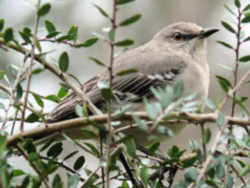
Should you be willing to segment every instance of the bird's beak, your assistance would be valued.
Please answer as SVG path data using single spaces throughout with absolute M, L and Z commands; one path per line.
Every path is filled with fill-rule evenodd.
M 219 29 L 211 28 L 213 29 L 204 29 L 199 35 L 200 38 L 202 39 L 206 38 L 215 33 L 219 31 Z

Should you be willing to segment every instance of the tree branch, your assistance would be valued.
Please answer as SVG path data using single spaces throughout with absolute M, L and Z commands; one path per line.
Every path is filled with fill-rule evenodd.
M 95 115 L 88 118 L 77 118 L 50 124 L 49 123 L 47 127 L 43 126 L 27 131 L 20 133 L 8 138 L 8 146 L 12 146 L 22 139 L 25 138 L 32 138 L 36 140 L 47 136 L 57 132 L 62 131 L 69 129 L 76 128 L 80 128 L 91 125 L 91 122 L 96 123 L 107 123 L 108 117 L 107 113 L 102 115 Z M 194 124 L 205 122 L 216 122 L 218 115 L 217 113 L 198 114 L 186 113 L 170 113 L 168 117 L 172 121 L 164 121 L 160 123 L 167 126 L 175 125 L 181 121 L 188 123 L 196 123 Z M 136 116 L 142 119 L 146 120 L 150 120 L 146 112 L 127 112 L 121 115 L 112 115 L 112 121 L 122 121 L 133 120 L 133 116 Z M 241 126 L 250 126 L 250 120 L 236 117 L 226 116 L 225 118 L 228 124 L 233 124 Z M 128 129 L 132 127 L 128 126 Z M 117 127 L 118 129 L 122 127 Z M 135 127 L 137 126 L 132 126 Z

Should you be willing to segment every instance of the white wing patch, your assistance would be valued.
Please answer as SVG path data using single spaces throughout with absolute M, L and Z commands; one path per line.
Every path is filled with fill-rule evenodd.
M 177 75 L 178 74 L 173 73 L 175 72 L 170 71 L 165 73 L 159 74 L 147 75 L 147 78 L 151 80 L 167 81 L 171 81 L 174 80 Z

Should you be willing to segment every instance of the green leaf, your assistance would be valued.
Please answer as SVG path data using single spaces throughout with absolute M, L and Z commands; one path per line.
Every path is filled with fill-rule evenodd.
M 242 57 L 238 60 L 241 62 L 245 62 L 243 63 L 250 61 L 250 55 L 247 55 Z
M 217 177 L 221 179 L 225 177 L 225 167 L 224 169 L 225 165 L 220 159 L 220 161 L 216 166 L 215 173 Z
M 35 40 L 35 44 L 36 48 L 40 51 L 38 52 L 42 52 L 42 50 L 41 45 L 39 40 Z
M 131 24 L 137 21 L 141 18 L 141 14 L 137 14 L 124 20 L 118 25 L 120 26 L 126 26 Z
M 66 72 L 68 70 L 69 64 L 69 58 L 67 52 L 64 52 L 60 55 L 59 60 L 59 67 L 62 72 Z
M 148 167 L 144 166 L 140 169 L 140 177 L 144 185 L 147 185 L 148 183 L 149 175 L 148 171 Z
M 76 41 L 78 36 L 78 27 L 76 26 L 71 26 L 71 27 L 68 32 L 67 34 L 70 36 L 69 40 Z
M 52 32 L 50 33 L 45 37 L 50 38 L 51 38 L 56 36 L 61 32 L 54 31 L 56 32 Z
M 75 162 L 73 167 L 75 171 L 76 169 L 76 171 L 80 169 L 81 169 L 85 162 L 85 160 L 84 156 L 80 156 Z
M 66 96 L 67 96 L 68 92 L 68 89 L 64 86 L 62 85 L 60 89 L 57 94 L 57 97 L 61 98 L 60 99 Z
M 23 40 L 27 43 L 31 43 L 31 41 L 30 37 L 31 37 L 29 33 L 22 31 L 24 32 L 19 32 L 19 33 Z
M 98 40 L 98 38 L 93 38 L 89 39 L 82 43 L 75 45 L 76 48 L 85 47 L 89 47 L 96 43 Z
M 7 144 L 7 134 L 1 130 L 0 131 L 0 156 L 1 156 L 5 149 Z
M 116 0 L 117 4 L 118 5 L 122 5 L 128 3 L 130 3 L 136 0 Z
M 232 14 L 234 17 L 236 15 L 234 11 L 227 5 L 225 3 L 224 8 L 226 8 L 228 12 Z
M 99 6 L 100 5 L 94 4 L 94 7 L 97 8 L 98 11 L 105 17 L 109 17 L 109 16 L 104 9 Z
M 147 113 L 152 120 L 153 120 L 162 112 L 162 108 L 160 103 L 158 102 L 147 102 L 147 100 L 145 100 L 146 108 Z
M 112 89 L 108 88 L 105 88 L 101 89 L 101 95 L 104 99 L 109 101 L 110 100 L 114 100 L 115 98 L 114 94 L 113 93 Z
M 78 183 L 79 185 L 80 178 L 78 174 L 73 174 L 75 175 L 68 175 L 68 188 L 77 188 Z
M 114 43 L 114 45 L 120 47 L 132 45 L 134 44 L 134 41 L 130 39 L 124 39 L 126 40 L 119 41 Z
M 198 175 L 198 174 L 197 170 L 193 167 L 192 168 L 186 169 L 184 172 L 184 176 L 185 180 L 189 182 L 193 182 L 197 179 Z
M 219 113 L 217 119 L 216 120 L 216 124 L 220 126 L 223 126 L 225 123 L 225 118 L 223 114 L 221 113 Z
M 89 57 L 89 59 L 96 63 L 98 65 L 106 67 L 106 65 L 98 59 L 93 57 Z
M 0 33 L 4 27 L 4 19 L 0 19 Z
M 241 6 L 240 0 L 234 0 L 234 3 L 237 8 L 240 8 Z
M 135 122 L 139 127 L 142 131 L 148 131 L 148 127 L 146 121 L 145 120 L 141 120 L 141 119 L 135 116 L 133 116 L 133 119 Z
M 177 99 L 181 97 L 183 93 L 184 87 L 183 83 L 184 82 L 180 81 L 175 84 L 173 90 L 174 88 L 174 93 L 176 99 L 177 97 Z
M 117 188 L 130 188 L 129 183 L 128 185 L 127 181 L 124 180 L 122 183 L 123 184 L 119 187 Z
M 171 146 L 173 147 L 169 149 L 168 152 L 169 157 L 172 159 L 178 160 L 183 154 L 185 151 L 186 150 L 180 150 L 178 146 L 174 145 L 175 146 Z
M 53 188 L 63 188 L 63 183 L 59 175 L 60 174 L 56 174 L 54 177 L 52 185 Z
M 26 140 L 22 143 L 23 145 L 23 147 L 28 154 L 33 154 L 31 153 L 35 154 L 36 157 L 36 148 L 34 144 L 33 143 L 32 139 L 24 139 Z M 33 157 L 34 159 L 34 156 Z
M 159 148 L 160 146 L 160 142 L 156 142 L 152 144 L 148 147 L 147 151 L 148 151 L 150 155 L 154 156 L 156 152 Z
M 100 154 L 98 150 L 93 144 L 89 143 L 84 143 L 84 145 L 88 147 L 92 152 L 95 156 L 100 156 Z
M 37 68 L 33 70 L 32 71 L 32 75 L 35 75 L 40 73 L 46 70 L 43 68 Z
M 32 113 L 26 118 L 26 122 L 33 123 L 38 121 L 39 120 L 39 116 L 37 114 L 33 113 Z
M 49 13 L 49 12 L 51 8 L 51 7 L 50 3 L 45 3 L 45 4 L 41 6 L 37 12 L 37 15 L 40 16 L 44 16 Z
M 215 41 L 218 43 L 224 46 L 225 47 L 229 48 L 230 49 L 234 49 L 231 45 L 223 41 Z
M 132 69 L 123 70 L 117 73 L 116 75 L 119 76 L 125 76 L 131 74 L 136 73 L 139 71 L 137 70 L 132 68 Z
M 114 41 L 115 35 L 115 29 L 111 29 L 108 34 L 109 39 L 112 41 Z
M 56 39 L 57 42 L 61 42 L 65 40 L 70 40 L 70 36 L 68 35 L 63 35 Z
M 61 99 L 55 95 L 49 95 L 45 97 L 46 99 L 54 102 L 59 103 L 61 102 Z
M 81 129 L 82 137 L 85 138 L 89 139 L 96 138 L 99 136 L 93 131 L 86 129 L 82 128 L 84 129 Z
M 221 76 L 217 75 L 216 76 L 216 77 L 218 81 L 218 82 L 223 90 L 226 92 L 228 92 L 230 87 L 232 87 L 231 83 L 225 78 Z
M 50 147 L 47 153 L 47 156 L 50 157 L 56 158 L 56 157 L 60 155 L 63 150 L 62 144 L 63 145 L 61 142 L 59 142 L 55 144 Z
M 53 23 L 48 20 L 45 20 L 44 24 L 45 22 L 46 31 L 47 29 L 48 33 L 52 33 L 56 32 L 56 28 Z
M 243 10 L 244 11 L 248 11 L 250 8 L 250 4 L 247 4 Z
M 136 157 L 136 146 L 133 138 L 132 137 L 128 137 L 124 142 L 125 145 L 128 153 L 131 157 Z
M 0 80 L 4 78 L 5 72 L 2 70 L 0 70 Z
M 234 102 L 240 106 L 243 111 L 245 111 L 249 116 L 250 114 L 250 113 L 245 105 L 244 101 L 248 99 L 247 97 L 235 97 L 237 98 L 233 99 Z
M 202 134 L 202 139 L 204 144 L 208 144 L 211 138 L 211 131 L 208 127 L 206 130 L 205 128 L 203 135 Z
M 243 177 L 247 175 L 249 175 L 250 171 L 250 165 L 246 165 L 240 172 L 239 174 L 242 178 Z
M 47 140 L 40 150 L 40 152 L 41 152 L 48 148 L 55 140 L 53 138 L 48 140 Z
M 221 21 L 221 23 L 225 29 L 227 29 L 229 32 L 236 33 L 236 32 L 232 26 L 228 23 L 224 21 Z
M 22 87 L 20 83 L 18 83 L 16 89 L 16 94 L 15 101 L 19 101 L 22 97 L 23 93 L 23 91 Z
M 23 170 L 19 169 L 14 169 L 12 172 L 12 176 L 16 177 L 20 176 L 25 175 L 25 172 Z M 1 153 L 1 152 L 0 151 L 0 153 Z
M 14 38 L 13 29 L 11 28 L 7 28 L 4 33 L 4 37 L 3 35 L 4 39 L 4 40 L 6 43 L 12 41 Z
M 173 131 L 171 129 L 164 126 L 158 126 L 156 130 L 159 134 L 166 135 L 164 136 L 170 137 L 174 135 Z
M 228 173 L 226 180 L 226 188 L 233 188 L 234 183 L 234 179 L 231 174 Z
M 44 106 L 44 104 L 40 96 L 36 95 L 37 94 L 32 94 L 36 102 L 39 106 L 43 108 Z
M 182 167 L 185 168 L 192 167 L 195 163 L 197 160 L 197 156 L 196 156 L 189 158 L 183 161 L 182 162 Z
M 246 42 L 250 40 L 250 36 L 246 37 L 243 41 L 244 42 Z
M 244 18 L 240 21 L 243 23 L 249 23 L 250 21 L 250 12 L 248 12 L 244 14 Z
M 216 110 L 216 106 L 215 105 L 211 99 L 207 99 L 206 101 L 207 107 L 208 107 L 212 110 L 214 110 L 212 111 Z
M 81 107 L 78 103 L 75 107 L 75 112 L 78 117 L 84 117 L 83 113 L 82 106 Z

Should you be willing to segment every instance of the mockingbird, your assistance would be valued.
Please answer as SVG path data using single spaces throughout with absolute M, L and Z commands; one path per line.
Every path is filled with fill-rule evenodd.
M 119 102 L 114 101 L 112 105 L 112 109 L 118 108 L 117 106 L 129 103 L 132 104 L 132 110 L 143 110 L 143 98 L 147 96 L 148 100 L 153 98 L 150 88 L 153 87 L 161 87 L 165 88 L 168 85 L 172 85 L 178 81 L 182 81 L 184 86 L 184 93 L 197 93 L 197 98 L 203 101 L 207 98 L 209 85 L 209 68 L 206 55 L 206 38 L 219 30 L 215 29 L 205 29 L 193 23 L 179 22 L 168 26 L 159 31 L 148 43 L 126 52 L 121 55 L 115 60 L 113 69 L 114 75 L 121 71 L 131 69 L 136 69 L 138 72 L 124 76 L 114 76 L 112 88 Z M 76 117 L 75 110 L 75 105 L 83 103 L 73 92 L 51 112 L 48 122 L 55 122 Z M 101 81 L 109 80 L 109 72 L 106 71 L 83 83 L 83 90 L 92 102 L 94 104 L 100 109 L 106 104 L 102 98 L 100 90 L 97 84 Z

